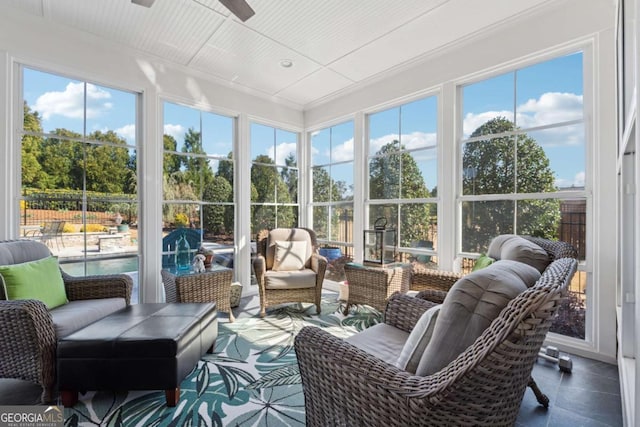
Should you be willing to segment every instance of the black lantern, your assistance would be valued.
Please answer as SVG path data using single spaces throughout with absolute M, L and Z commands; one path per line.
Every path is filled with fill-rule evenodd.
M 396 254 L 397 237 L 396 228 L 386 228 L 387 219 L 382 217 L 375 221 L 373 230 L 364 230 L 364 256 L 363 263 L 372 265 L 381 266 L 395 262 Z

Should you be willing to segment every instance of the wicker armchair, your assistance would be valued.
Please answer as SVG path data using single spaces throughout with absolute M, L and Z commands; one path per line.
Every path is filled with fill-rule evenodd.
M 454 360 L 439 371 L 429 376 L 415 376 L 392 365 L 319 328 L 305 326 L 295 338 L 295 347 L 301 374 L 305 398 L 306 424 L 310 426 L 349 426 L 372 425 L 388 426 L 449 425 L 514 425 L 522 398 L 530 379 L 532 368 L 570 279 L 577 268 L 577 260 L 564 257 L 553 262 L 535 284 L 514 298 L 477 340 Z M 386 308 L 385 323 L 409 332 L 422 314 L 433 303 L 396 293 L 390 298 Z
M 310 302 L 315 304 L 319 315 L 321 308 L 321 298 L 322 286 L 327 265 L 327 259 L 317 253 L 317 239 L 314 231 L 304 228 L 297 228 L 264 230 L 258 234 L 257 249 L 257 254 L 253 261 L 253 267 L 259 288 L 260 300 L 260 315 L 265 316 L 267 306 L 290 302 Z M 273 269 L 276 256 L 276 243 L 283 241 L 291 242 L 300 241 L 306 242 L 306 249 L 303 253 L 293 254 L 300 257 L 304 265 L 300 270 L 290 271 L 277 271 Z
M 42 402 L 51 402 L 55 381 L 55 361 L 57 338 L 51 314 L 44 303 L 36 300 L 7 300 L 2 286 L 0 286 L 0 378 L 9 378 L 27 380 L 42 386 Z M 120 297 L 125 299 L 126 305 L 130 304 L 132 285 L 132 279 L 126 275 L 114 275 L 74 277 L 62 272 L 67 298 L 71 301 Z M 22 240 L 0 242 L 0 264 L 15 264 L 44 258 L 51 255 L 47 246 L 39 242 Z
M 443 299 L 447 292 L 456 281 L 462 277 L 465 273 L 458 273 L 449 271 L 428 269 L 424 268 L 414 268 L 412 280 L 410 289 L 418 291 L 436 291 L 429 294 L 436 298 Z M 520 236 L 543 248 L 548 253 L 550 261 L 562 258 L 578 258 L 578 253 L 574 247 L 568 243 L 560 241 L 553 241 L 548 239 L 528 236 Z M 499 259 L 498 254 L 489 254 L 489 256 Z M 439 292 L 445 292 L 439 296 Z

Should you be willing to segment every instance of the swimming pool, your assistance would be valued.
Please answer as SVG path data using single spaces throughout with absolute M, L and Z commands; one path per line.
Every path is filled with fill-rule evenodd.
M 131 303 L 135 304 L 139 302 L 138 269 L 138 257 L 124 257 L 122 258 L 98 259 L 93 260 L 68 262 L 66 264 L 62 259 L 60 266 L 67 274 L 74 276 L 80 276 L 103 275 L 124 273 L 129 275 L 133 281 L 133 287 L 131 297 Z M 85 271 L 85 264 L 86 266 L 86 274 Z

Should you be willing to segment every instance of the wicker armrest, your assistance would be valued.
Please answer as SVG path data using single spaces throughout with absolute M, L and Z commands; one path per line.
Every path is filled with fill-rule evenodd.
M 407 332 L 411 332 L 417 322 L 425 311 L 438 304 L 437 303 L 423 299 L 416 298 L 396 291 L 388 300 L 384 315 L 384 322 L 387 324 Z
M 419 291 L 431 289 L 433 290 L 448 291 L 454 283 L 462 277 L 462 273 L 456 273 L 448 271 L 425 269 L 414 269 L 411 286 L 411 290 L 415 290 Z
M 311 267 L 314 272 L 323 278 L 327 267 L 327 259 L 323 256 L 313 252 L 311 259 Z
M 51 398 L 51 390 L 54 384 L 54 362 L 56 347 L 56 335 L 50 313 L 44 303 L 36 300 L 0 300 L 0 377 L 28 380 L 41 385 L 43 389 L 42 401 L 47 403 Z
M 262 285 L 264 282 L 264 276 L 266 272 L 266 260 L 263 255 L 259 254 L 260 255 L 256 255 L 253 261 L 253 266 L 256 279 L 259 285 Z
M 63 273 L 63 276 L 67 297 L 71 301 L 78 300 L 108 298 L 119 297 L 125 298 L 127 305 L 130 305 L 131 295 L 133 284 L 131 277 L 125 274 L 104 275 L 80 277 L 76 277 Z
M 448 292 L 437 290 L 422 290 L 414 297 L 425 300 L 439 304 L 443 303 L 446 296 Z
M 307 405 L 307 425 L 370 425 L 373 419 L 380 425 L 406 425 L 415 424 L 415 418 L 412 423 L 406 418 L 420 411 L 428 418 L 430 409 L 424 402 L 432 398 L 436 403 L 439 399 L 434 395 L 446 388 L 447 384 L 435 382 L 432 377 L 414 376 L 389 364 L 337 337 L 317 327 L 307 326 L 302 329 L 295 338 L 295 348 L 306 399 L 313 397 L 314 402 Z

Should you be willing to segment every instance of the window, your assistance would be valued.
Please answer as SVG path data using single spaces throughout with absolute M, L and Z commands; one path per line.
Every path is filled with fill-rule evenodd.
M 173 259 L 177 239 L 184 234 L 189 244 L 190 251 L 194 253 L 200 248 L 213 251 L 215 255 L 213 262 L 232 268 L 235 249 L 234 157 L 235 118 L 224 116 L 164 101 L 164 111 L 163 208 L 163 268 L 172 268 L 175 264 Z
M 251 228 L 253 237 L 261 230 L 277 228 L 296 227 L 298 223 L 298 182 L 299 176 L 297 162 L 298 134 L 293 132 L 259 124 L 252 122 L 251 127 Z
M 137 218 L 138 212 L 136 141 L 137 94 L 24 67 L 23 72 L 23 127 L 21 131 L 21 165 L 20 236 L 42 240 L 59 259 L 62 268 L 71 275 L 83 275 L 138 272 Z M 131 300 L 138 301 L 137 283 Z
M 581 52 L 543 62 L 465 86 L 461 89 L 463 102 L 462 138 L 460 144 L 460 165 L 461 249 L 463 253 L 474 254 L 485 252 L 493 236 L 510 233 L 536 236 L 567 241 L 577 248 L 582 261 L 586 259 L 586 238 L 587 194 L 585 190 L 586 170 L 585 155 L 586 151 L 583 112 L 583 57 Z M 585 338 L 586 273 L 583 262 L 570 287 L 571 295 L 552 331 L 579 338 Z
M 320 248 L 320 253 L 328 259 L 328 265 L 325 277 L 330 280 L 339 281 L 344 280 L 344 264 L 353 259 L 353 217 L 354 213 L 353 198 L 354 162 L 354 125 L 351 121 L 311 133 L 311 170 L 312 184 L 311 203 L 313 219 L 313 229 L 316 233 L 319 241 L 324 246 Z
M 369 180 L 367 209 L 368 215 L 368 228 L 372 230 L 377 218 L 386 218 L 387 227 L 396 227 L 401 261 L 410 261 L 435 268 L 436 264 L 432 256 L 437 249 L 437 166 L 438 162 L 437 125 L 437 98 L 433 96 L 369 115 L 368 120 L 368 162 Z

